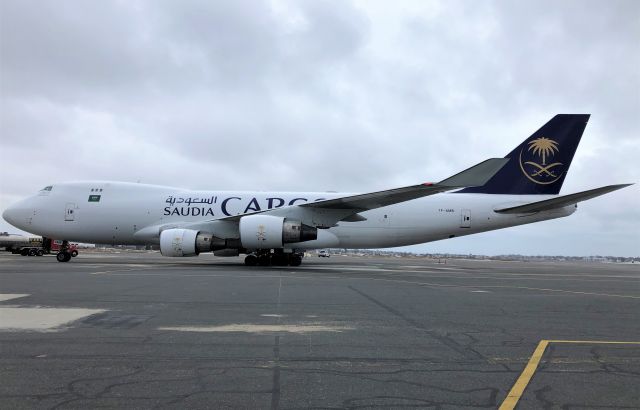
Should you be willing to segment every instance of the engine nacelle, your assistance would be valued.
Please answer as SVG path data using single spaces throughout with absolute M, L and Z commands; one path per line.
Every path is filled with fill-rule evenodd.
M 243 248 L 250 249 L 271 249 L 282 248 L 284 244 L 308 241 L 317 239 L 317 228 L 306 225 L 298 221 L 270 215 L 249 215 L 241 218 L 239 223 L 240 237 Z
M 228 243 L 224 239 L 218 238 L 209 233 L 196 231 L 191 229 L 165 229 L 160 234 L 160 248 L 162 256 L 175 257 L 180 257 L 195 256 L 202 252 L 208 252 L 226 248 Z

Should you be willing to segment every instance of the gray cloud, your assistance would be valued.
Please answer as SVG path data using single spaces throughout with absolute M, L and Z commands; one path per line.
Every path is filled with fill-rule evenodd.
M 578 190 L 611 183 L 640 181 L 640 168 L 636 165 L 640 130 L 640 4 L 634 1 L 595 2 L 404 2 L 397 6 L 384 2 L 251 1 L 227 2 L 113 2 L 109 3 L 4 1 L 0 3 L 0 145 L 5 173 L 0 184 L 0 208 L 54 180 L 103 179 L 138 181 L 195 188 L 228 189 L 369 191 L 442 178 L 485 158 L 504 155 L 557 112 L 589 112 L 593 114 L 563 191 Z M 456 252 L 495 253 L 555 253 L 558 241 L 529 240 L 536 237 L 563 237 L 563 253 L 637 254 L 639 225 L 638 188 L 634 187 L 582 205 L 577 214 L 565 220 L 418 247 Z

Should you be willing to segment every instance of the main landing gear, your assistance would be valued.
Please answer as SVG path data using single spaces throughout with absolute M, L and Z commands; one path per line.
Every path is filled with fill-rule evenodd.
M 297 253 L 285 253 L 280 250 L 278 250 L 272 254 L 269 250 L 261 250 L 247 255 L 244 262 L 246 266 L 254 266 L 258 265 L 263 266 L 301 266 L 303 254 Z

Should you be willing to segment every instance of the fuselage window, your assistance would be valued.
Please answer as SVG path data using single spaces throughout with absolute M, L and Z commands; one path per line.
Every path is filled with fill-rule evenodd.
M 47 186 L 40 191 L 50 191 L 52 190 L 52 186 Z

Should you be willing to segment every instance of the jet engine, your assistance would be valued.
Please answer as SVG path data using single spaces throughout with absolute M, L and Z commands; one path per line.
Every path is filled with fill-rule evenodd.
M 242 247 L 248 249 L 273 249 L 282 248 L 284 244 L 308 241 L 317 239 L 317 228 L 303 224 L 299 221 L 270 215 L 252 215 L 242 217 L 239 224 L 240 236 Z
M 197 231 L 190 229 L 165 229 L 160 234 L 160 248 L 162 256 L 175 257 L 195 256 L 202 252 L 209 252 L 226 248 L 228 244 L 226 240 L 214 236 L 210 233 Z

